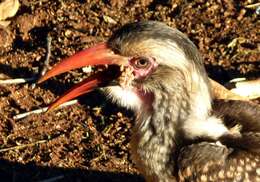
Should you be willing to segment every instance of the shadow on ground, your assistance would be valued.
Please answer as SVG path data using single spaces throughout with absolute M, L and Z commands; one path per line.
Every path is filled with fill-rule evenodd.
M 74 168 L 69 169 L 53 167 L 47 167 L 37 166 L 34 164 L 25 164 L 25 165 L 17 163 L 13 163 L 5 160 L 0 160 L 0 176 L 1 182 L 29 182 L 33 181 L 49 182 L 53 181 L 58 182 L 62 181 L 66 182 L 73 181 L 79 182 L 83 181 L 104 182 L 122 182 L 120 181 L 129 182 L 144 182 L 144 179 L 140 175 L 136 175 L 132 174 L 119 172 L 120 173 L 110 172 L 104 172 L 92 170 L 78 169 L 72 169 Z M 30 174 L 27 174 L 27 171 L 31 171 Z M 34 174 L 34 176 L 31 175 Z

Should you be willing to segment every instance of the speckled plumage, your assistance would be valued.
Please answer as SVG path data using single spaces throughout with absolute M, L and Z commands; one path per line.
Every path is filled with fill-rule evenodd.
M 210 87 L 203 64 L 202 58 L 194 45 L 184 34 L 161 23 L 149 21 L 129 24 L 121 28 L 110 38 L 109 43 L 112 50 L 118 54 L 126 56 L 147 56 L 154 57 L 160 66 L 149 76 L 145 80 L 139 81 L 133 81 L 133 85 L 141 85 L 145 92 L 153 94 L 153 100 L 152 104 L 148 106 L 144 103 L 138 102 L 139 107 L 135 107 L 135 104 L 128 106 L 127 103 L 132 101 L 131 98 L 124 97 L 118 92 L 125 92 L 119 88 L 113 91 L 113 87 L 109 88 L 109 92 L 112 97 L 124 106 L 129 107 L 134 110 L 137 116 L 136 123 L 132 136 L 131 145 L 131 151 L 133 159 L 139 169 L 145 177 L 147 181 L 163 182 L 174 181 L 186 182 L 193 181 L 223 181 L 227 182 L 244 181 L 260 181 L 260 120 L 260 110 L 258 106 L 249 103 L 233 101 L 231 104 L 224 101 L 219 101 L 213 105 L 214 111 L 212 110 Z M 240 108 L 241 105 L 250 108 L 245 110 Z M 228 122 L 223 121 L 226 115 L 228 115 Z
M 227 146 L 223 145 L 222 146 L 205 142 L 200 142 L 202 143 L 188 145 L 182 148 L 178 157 L 178 171 L 179 181 L 191 181 L 206 182 L 210 181 L 215 182 L 215 181 L 222 182 L 247 181 L 254 182 L 260 181 L 260 177 L 257 171 L 259 170 L 260 157 L 259 154 L 244 150 L 231 148 Z

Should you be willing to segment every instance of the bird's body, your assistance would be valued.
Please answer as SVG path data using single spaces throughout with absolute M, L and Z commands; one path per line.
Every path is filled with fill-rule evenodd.
M 113 80 L 117 80 L 118 86 L 108 86 L 105 91 L 113 100 L 123 106 L 135 110 L 136 120 L 131 139 L 131 154 L 138 168 L 148 181 L 159 181 L 163 182 L 180 181 L 260 181 L 260 111 L 259 106 L 237 101 L 231 108 L 229 102 L 220 101 L 212 107 L 212 102 L 209 81 L 204 68 L 202 59 L 196 47 L 184 34 L 161 23 L 150 21 L 128 24 L 115 32 L 105 45 L 97 46 L 92 53 L 86 50 L 86 55 L 95 61 L 86 64 L 90 65 L 107 64 L 117 64 L 121 66 Z M 93 76 L 79 85 L 55 102 L 55 106 L 71 98 L 86 92 L 104 82 L 104 76 L 108 73 L 101 73 L 101 75 Z M 51 73 L 47 73 L 43 80 L 68 70 L 69 66 L 65 69 L 58 65 Z M 234 111 L 238 111 L 241 116 L 230 120 L 234 115 Z M 65 65 L 76 61 L 72 59 L 59 65 Z M 239 105 L 248 106 L 249 110 L 242 110 Z M 225 123 L 224 118 L 229 114 L 230 121 Z M 94 51 L 99 52 L 102 56 L 93 56 Z M 106 85 L 110 85 L 110 79 L 105 78 Z M 103 55 L 104 59 L 99 61 Z M 71 66 L 75 68 L 80 66 Z

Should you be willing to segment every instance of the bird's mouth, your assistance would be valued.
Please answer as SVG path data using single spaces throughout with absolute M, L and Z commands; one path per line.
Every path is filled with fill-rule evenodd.
M 55 76 L 66 72 L 70 70 L 87 66 L 99 66 L 103 65 L 104 69 L 93 74 L 81 82 L 77 84 L 61 96 L 49 106 L 49 111 L 64 103 L 76 97 L 89 92 L 98 87 L 104 87 L 114 85 L 119 85 L 123 87 L 129 86 L 134 78 L 132 71 L 130 67 L 128 67 L 128 57 L 118 55 L 113 52 L 106 43 L 102 43 L 88 49 L 82 51 L 62 61 L 56 65 L 42 77 L 39 79 L 38 83 L 45 81 L 50 78 Z

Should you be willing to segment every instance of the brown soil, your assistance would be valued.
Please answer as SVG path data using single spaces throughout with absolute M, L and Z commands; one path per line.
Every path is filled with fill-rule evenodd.
M 49 33 L 52 38 L 52 48 L 51 65 L 76 52 L 108 38 L 115 29 L 128 22 L 145 19 L 162 21 L 185 32 L 198 47 L 205 58 L 205 64 L 210 76 L 222 83 L 236 77 L 243 76 L 250 78 L 259 76 L 260 61 L 259 46 L 259 15 L 256 14 L 255 9 L 247 8 L 246 5 L 256 3 L 256 0 L 238 1 L 218 0 L 220 1 L 206 0 L 185 1 L 179 0 L 173 1 L 147 0 L 143 1 L 111 0 L 68 0 L 64 1 L 36 0 L 20 0 L 21 6 L 16 16 L 11 19 L 12 23 L 8 28 L 0 28 L 0 79 L 36 76 L 44 61 L 46 52 L 46 38 Z M 131 112 L 118 108 L 105 99 L 100 93 L 95 92 L 81 98 L 81 103 L 73 106 L 47 113 L 32 115 L 22 120 L 13 120 L 14 115 L 45 106 L 51 102 L 79 80 L 79 76 L 84 74 L 81 69 L 57 77 L 43 84 L 33 88 L 31 84 L 11 85 L 0 86 L 0 149 L 28 144 L 24 147 L 0 152 L 0 181 L 41 181 L 46 179 L 56 181 L 143 181 L 130 159 L 129 148 L 130 129 L 134 120 Z

